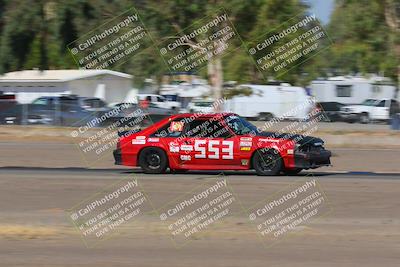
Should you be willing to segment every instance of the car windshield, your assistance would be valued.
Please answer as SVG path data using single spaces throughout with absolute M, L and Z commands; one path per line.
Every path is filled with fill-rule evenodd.
M 378 101 L 374 99 L 366 99 L 363 103 L 362 101 L 362 105 L 368 106 L 372 106 Z
M 106 106 L 105 102 L 99 99 L 87 99 L 83 100 L 83 103 L 86 108 L 102 108 Z
M 172 101 L 176 102 L 179 101 L 178 98 L 178 96 L 176 95 L 163 95 L 164 98 L 168 101 Z
M 194 102 L 195 106 L 202 107 L 211 107 L 213 103 L 214 102 L 195 102 L 195 104 Z
M 257 127 L 252 124 L 243 118 L 235 115 L 230 115 L 225 118 L 225 120 L 229 128 L 231 128 L 234 133 L 238 135 L 243 135 L 251 133 L 257 133 Z
M 45 105 L 47 104 L 47 100 L 44 98 L 39 98 L 35 100 L 31 103 L 33 104 L 38 105 Z

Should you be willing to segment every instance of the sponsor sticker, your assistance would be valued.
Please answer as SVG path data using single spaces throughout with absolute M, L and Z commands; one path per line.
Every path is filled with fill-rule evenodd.
M 251 149 L 251 147 L 241 147 L 240 150 L 243 151 L 250 151 Z
M 159 142 L 159 138 L 148 138 L 148 142 Z
M 191 145 L 181 145 L 180 149 L 183 151 L 193 151 L 193 146 Z
M 240 139 L 241 143 L 242 141 L 247 142 L 252 142 L 252 137 L 241 137 Z
M 251 147 L 252 146 L 252 142 L 245 141 L 241 141 L 240 144 L 241 147 Z
M 139 144 L 145 144 L 146 142 L 146 140 L 142 139 L 133 139 L 132 142 L 132 144 L 136 145 Z
M 260 138 L 259 141 L 264 142 L 280 142 L 280 140 L 276 139 L 262 138 Z
M 190 161 L 191 160 L 191 156 L 189 155 L 181 155 L 180 158 L 182 161 Z
M 136 139 L 146 139 L 146 137 L 144 136 L 137 136 Z
M 180 151 L 179 145 L 176 143 L 171 143 L 170 142 L 169 147 L 170 152 L 176 153 Z

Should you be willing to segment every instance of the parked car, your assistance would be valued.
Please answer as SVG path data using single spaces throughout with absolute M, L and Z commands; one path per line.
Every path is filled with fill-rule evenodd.
M 81 97 L 74 95 L 69 95 L 65 96 L 55 96 L 41 97 L 33 101 L 32 104 L 28 104 L 24 109 L 27 113 L 27 124 L 48 124 L 55 125 L 78 126 L 83 125 L 90 121 L 95 117 L 99 117 L 106 112 L 111 110 L 104 101 L 98 98 L 88 97 Z M 102 122 L 96 122 L 99 126 Z
M 181 107 L 181 106 L 180 102 L 176 101 L 169 101 L 163 96 L 155 94 L 138 94 L 138 102 L 141 103 L 144 101 L 148 101 L 147 102 L 152 104 L 153 107 L 156 107 L 169 109 L 179 111 L 179 110 Z
M 354 122 L 358 121 L 362 123 L 368 123 L 372 121 L 389 121 L 390 117 L 390 110 L 398 109 L 399 102 L 393 99 L 367 99 L 362 103 L 358 105 L 347 105 L 341 108 L 341 112 L 340 113 L 343 120 L 350 122 Z
M 163 94 L 162 97 L 164 97 L 166 100 L 168 104 L 168 106 L 171 106 L 174 111 L 179 111 L 182 107 L 181 97 L 175 94 Z
M 324 116 L 325 121 L 335 122 L 336 121 L 340 121 L 341 119 L 341 108 L 346 105 L 336 102 L 318 102 L 320 103 L 316 103 L 316 107 L 319 111 L 319 112 L 323 114 Z
M 20 124 L 21 122 L 21 117 L 22 111 L 21 107 L 16 100 L 15 95 L 9 94 L 4 94 L 0 91 L 0 124 Z
M 214 102 L 213 100 L 205 99 L 193 99 L 188 105 L 186 109 L 190 112 L 188 113 L 210 113 L 214 112 Z

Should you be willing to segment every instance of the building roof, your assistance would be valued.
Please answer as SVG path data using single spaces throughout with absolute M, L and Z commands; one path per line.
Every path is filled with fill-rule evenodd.
M 97 76 L 102 75 L 112 75 L 117 76 L 122 78 L 131 79 L 132 75 L 120 72 L 108 70 L 46 70 L 42 71 L 38 70 L 25 70 L 21 71 L 18 71 L 6 73 L 0 76 L 0 83 L 5 82 L 65 82 L 69 81 Z

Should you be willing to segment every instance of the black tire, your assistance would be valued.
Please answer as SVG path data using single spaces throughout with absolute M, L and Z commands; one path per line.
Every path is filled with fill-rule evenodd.
M 144 173 L 155 174 L 165 173 L 166 170 L 168 166 L 168 160 L 167 156 L 163 150 L 159 148 L 155 147 L 149 147 L 144 149 L 143 149 L 139 155 L 138 162 L 139 160 L 139 166 L 143 169 Z
M 360 123 L 364 124 L 368 124 L 370 121 L 369 114 L 367 113 L 362 113 L 361 115 L 360 113 L 359 119 Z
M 289 176 L 291 176 L 299 174 L 302 170 L 301 168 L 295 168 L 297 169 L 287 170 L 288 169 L 283 170 L 283 174 Z
M 260 113 L 258 117 L 258 120 L 261 121 L 269 121 L 273 119 L 275 117 L 270 113 Z
M 252 161 L 252 165 L 258 175 L 263 176 L 271 176 L 278 175 L 282 169 L 283 165 L 282 159 L 277 151 L 273 149 L 265 150 L 261 149 L 259 150 L 258 150 L 254 153 Z

